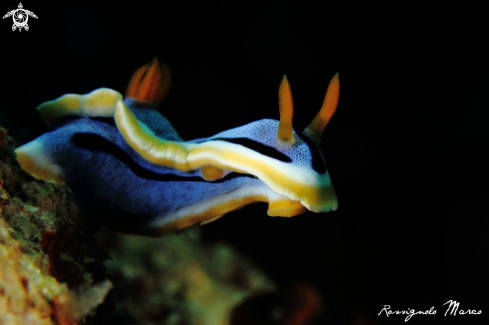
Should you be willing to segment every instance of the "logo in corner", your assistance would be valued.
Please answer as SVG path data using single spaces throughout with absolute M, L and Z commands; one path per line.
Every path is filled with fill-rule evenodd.
M 30 16 L 37 19 L 38 17 L 31 11 L 23 9 L 23 7 L 22 3 L 19 3 L 18 8 L 11 11 L 4 15 L 3 18 L 4 19 L 9 17 L 12 16 L 14 24 L 12 26 L 12 30 L 14 31 L 18 28 L 20 33 L 23 27 L 27 32 L 29 29 L 29 27 L 27 23 L 28 21 L 28 17 Z

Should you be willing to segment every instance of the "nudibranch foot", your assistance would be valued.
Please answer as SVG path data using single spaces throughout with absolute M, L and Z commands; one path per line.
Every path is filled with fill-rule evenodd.
M 298 201 L 294 201 L 289 199 L 285 197 L 276 195 L 275 197 L 271 198 L 269 196 L 269 205 L 267 213 L 268 215 L 273 217 L 277 216 L 282 217 L 291 217 L 299 215 L 304 213 L 308 210 Z
M 169 232 L 185 228 L 194 224 L 198 224 L 203 225 L 215 221 L 228 213 L 242 208 L 252 203 L 261 202 L 269 202 L 268 216 L 275 216 L 290 217 L 301 214 L 307 211 L 306 207 L 301 206 L 299 202 L 292 201 L 271 191 L 264 183 L 253 177 L 239 176 L 234 180 L 228 180 L 231 191 L 210 196 L 195 206 L 186 206 L 174 211 L 155 218 L 145 226 L 151 230 L 151 234 L 157 236 Z

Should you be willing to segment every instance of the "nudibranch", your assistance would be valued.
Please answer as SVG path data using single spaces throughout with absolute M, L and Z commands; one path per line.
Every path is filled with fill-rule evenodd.
M 337 209 L 337 199 L 324 159 L 318 146 L 322 133 L 336 109 L 339 96 L 339 78 L 337 73 L 331 80 L 321 109 L 309 126 L 303 132 L 294 130 L 292 126 L 293 106 L 292 95 L 287 78 L 283 77 L 279 90 L 280 120 L 264 119 L 205 138 L 183 142 L 169 121 L 155 109 L 168 91 L 170 76 L 168 68 L 155 59 L 135 72 L 129 84 L 125 100 L 119 92 L 104 87 L 85 95 L 68 94 L 40 105 L 37 110 L 52 131 L 16 149 L 17 159 L 22 168 L 36 178 L 70 186 L 76 204 L 83 216 L 98 224 L 124 232 L 157 236 L 199 223 L 204 224 L 253 202 L 268 202 L 268 215 L 291 217 L 307 211 L 326 212 Z

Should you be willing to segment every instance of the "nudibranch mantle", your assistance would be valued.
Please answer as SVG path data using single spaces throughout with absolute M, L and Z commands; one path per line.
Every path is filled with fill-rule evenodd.
M 128 107 L 120 100 L 116 106 L 114 117 L 120 132 L 133 149 L 145 159 L 155 164 L 177 169 L 186 172 L 196 170 L 208 165 L 225 170 L 253 175 L 262 181 L 274 192 L 294 201 L 298 201 L 309 210 L 316 212 L 325 212 L 337 209 L 336 197 L 322 156 L 317 145 L 311 140 L 307 141 L 315 148 L 310 148 L 306 143 L 307 136 L 299 137 L 297 132 L 293 131 L 295 142 L 293 146 L 286 145 L 277 140 L 276 136 L 280 122 L 267 119 L 250 123 L 241 127 L 222 132 L 205 140 L 201 139 L 197 142 L 181 142 L 169 141 L 156 137 L 152 131 L 138 120 Z M 232 143 L 233 139 L 245 139 L 249 142 L 256 142 L 282 153 L 291 162 L 284 162 L 252 149 L 246 147 L 240 144 Z M 319 173 L 310 167 L 313 165 L 313 158 L 320 161 L 323 166 L 323 172 Z M 312 157 L 312 152 L 318 153 L 318 157 Z
M 294 216 L 309 210 L 316 212 L 325 212 L 337 209 L 337 200 L 318 144 L 322 133 L 337 104 L 339 82 L 336 75 L 330 85 L 323 107 L 312 124 L 301 133 L 292 128 L 292 97 L 289 89 L 290 98 L 280 98 L 281 110 L 290 109 L 288 113 L 281 113 L 281 121 L 265 119 L 219 133 L 211 137 L 184 142 L 167 119 L 156 110 L 155 105 L 143 97 L 122 99 L 121 94 L 106 87 L 85 95 L 68 94 L 39 106 L 38 110 L 45 122 L 55 129 L 16 149 L 18 163 L 34 177 L 52 182 L 66 184 L 72 189 L 75 202 L 84 216 L 102 225 L 130 233 L 158 235 L 181 229 L 196 223 L 204 224 L 253 202 L 269 202 L 269 216 Z M 285 76 L 280 88 L 289 87 Z M 332 83 L 336 93 L 328 97 Z M 148 91 L 140 88 L 137 92 L 147 95 Z M 160 100 L 164 94 L 158 92 Z M 146 75 L 139 72 L 139 77 Z

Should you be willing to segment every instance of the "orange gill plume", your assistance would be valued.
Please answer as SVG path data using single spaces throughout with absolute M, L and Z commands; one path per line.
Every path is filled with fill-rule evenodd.
M 164 62 L 161 64 L 155 56 L 152 61 L 140 67 L 132 76 L 127 88 L 126 97 L 130 97 L 138 99 L 138 100 L 152 102 L 157 107 L 163 100 L 166 96 L 171 85 L 171 74 L 169 69 Z
M 293 102 L 292 93 L 286 75 L 284 75 L 279 88 L 279 100 L 280 118 L 279 129 L 278 127 L 277 137 L 280 141 L 292 144 L 294 143 L 294 137 L 292 131 L 293 106 Z
M 310 124 L 305 130 L 305 133 L 308 135 L 318 144 L 320 143 L 323 132 L 329 121 L 335 112 L 338 104 L 339 98 L 340 83 L 339 78 L 339 73 L 336 73 L 330 82 L 327 90 L 323 104 L 319 112 Z

